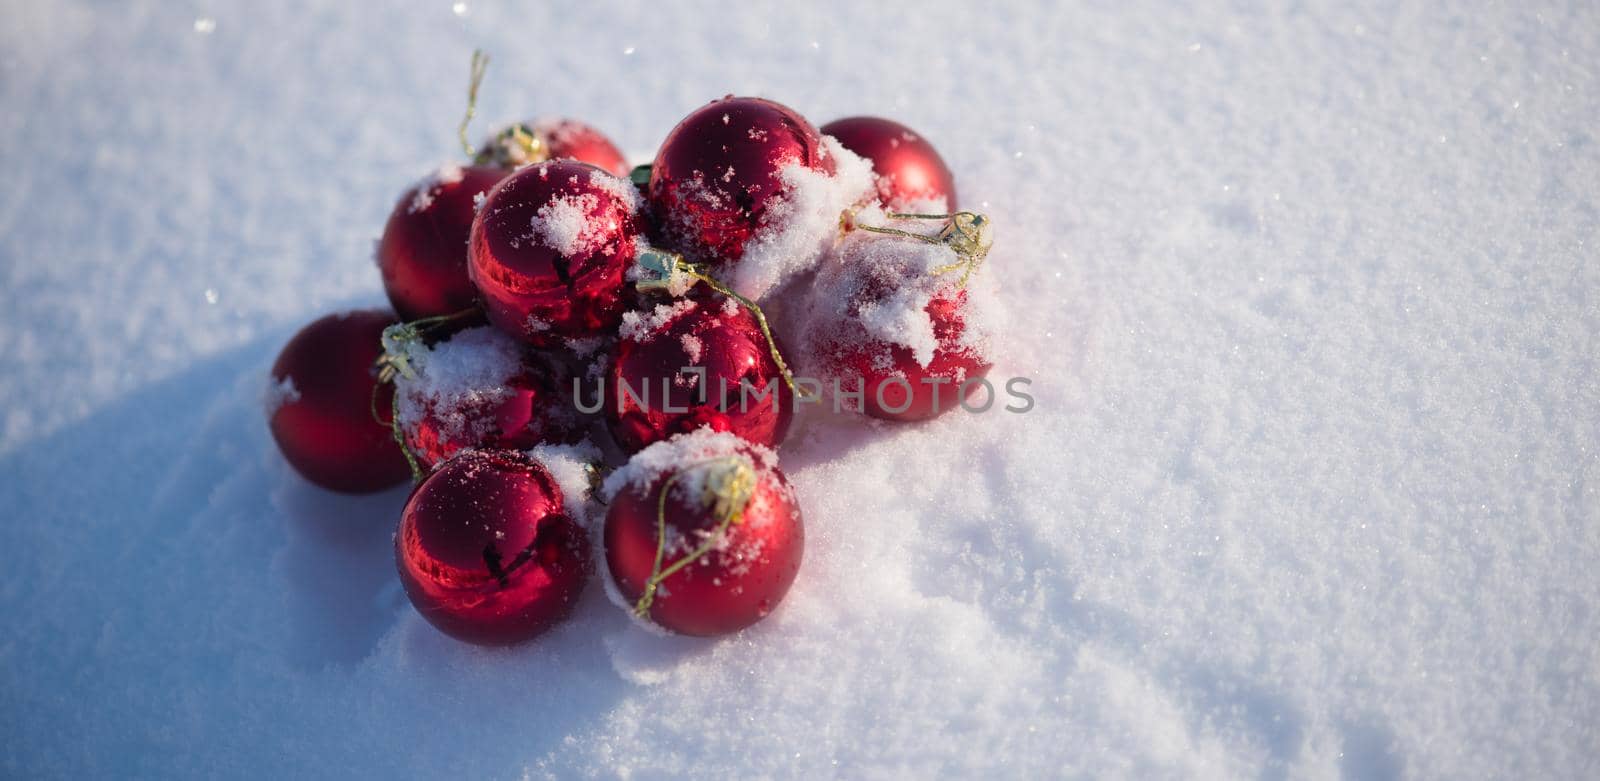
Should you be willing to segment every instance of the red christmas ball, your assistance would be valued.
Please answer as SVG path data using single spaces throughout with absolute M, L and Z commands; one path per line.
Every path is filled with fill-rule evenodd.
M 512 335 L 540 347 L 559 346 L 573 339 L 597 339 L 615 327 L 626 305 L 628 290 L 624 276 L 636 257 L 639 228 L 637 191 L 627 182 L 590 165 L 570 161 L 543 162 L 518 170 L 490 191 L 473 224 L 469 246 L 469 271 L 491 323 Z
M 392 211 L 377 249 L 377 260 L 387 295 L 399 316 L 406 321 L 451 314 L 474 306 L 478 295 L 467 273 L 467 241 L 476 210 L 475 200 L 507 175 L 499 168 L 480 166 L 465 167 L 446 165 L 431 177 L 406 190 Z
M 820 132 L 836 138 L 845 148 L 872 162 L 880 201 L 892 211 L 911 212 L 934 210 L 944 214 L 958 208 L 953 174 L 937 151 L 929 142 L 906 126 L 885 118 L 862 116 L 836 120 L 823 126 Z
M 656 239 L 661 245 L 683 253 L 692 261 L 714 264 L 734 263 L 742 258 L 747 240 L 774 218 L 771 207 L 782 201 L 787 189 L 780 175 L 787 166 L 800 165 L 832 175 L 836 165 L 822 145 L 820 134 L 804 117 L 787 107 L 766 99 L 729 96 L 694 111 L 671 131 L 658 152 L 651 171 L 647 194 L 655 221 Z
M 732 433 L 757 444 L 775 448 L 786 436 L 793 414 L 794 397 L 754 316 L 732 299 L 698 285 L 685 296 L 624 315 L 616 348 L 608 367 L 605 414 L 613 439 L 629 454 L 671 436 L 704 427 Z
M 811 309 L 803 341 L 806 372 L 815 372 L 827 390 L 833 392 L 840 405 L 884 420 L 917 421 L 939 416 L 986 391 L 981 380 L 993 365 L 988 356 L 988 332 L 972 326 L 973 300 L 961 285 L 962 272 L 943 265 L 956 257 L 947 250 L 902 238 L 859 233 L 849 236 L 814 281 Z M 859 399 L 840 396 L 840 392 L 861 394 Z
M 668 630 L 687 635 L 714 636 L 736 632 L 766 617 L 785 596 L 799 571 L 804 545 L 802 515 L 793 493 L 772 452 L 728 434 L 703 430 L 646 448 L 606 483 L 610 498 L 604 532 L 606 563 L 618 593 L 637 614 Z
M 348 493 L 372 492 L 400 484 L 410 476 L 409 468 L 389 429 L 373 418 L 374 391 L 377 385 L 375 363 L 382 352 L 380 340 L 384 328 L 397 322 L 392 314 L 378 309 L 328 315 L 306 326 L 287 343 L 274 364 L 268 406 L 270 431 L 286 459 L 304 478 L 327 489 Z M 386 420 L 392 414 L 389 392 L 378 393 L 376 414 Z
M 561 118 L 547 118 L 517 123 L 498 130 L 481 146 L 474 160 L 478 165 L 493 165 L 508 170 L 548 160 L 573 160 L 590 164 L 619 177 L 624 177 L 631 171 L 624 156 L 611 140 L 594 127 L 580 121 Z
M 400 346 L 409 371 L 395 375 L 398 404 L 395 412 L 407 446 L 424 470 L 431 470 L 461 450 L 472 448 L 497 448 L 525 450 L 541 444 L 574 444 L 582 439 L 589 425 L 565 396 L 571 385 L 566 365 L 551 356 L 534 351 L 496 329 L 481 327 L 462 331 L 432 346 L 414 342 Z
M 561 490 L 547 469 L 523 453 L 502 450 L 465 451 L 443 465 L 416 488 L 404 508 L 395 540 L 397 564 L 402 584 L 414 607 L 436 628 L 462 641 L 488 645 L 518 643 L 547 631 L 570 614 L 591 572 L 590 542 L 581 526 L 563 512 Z

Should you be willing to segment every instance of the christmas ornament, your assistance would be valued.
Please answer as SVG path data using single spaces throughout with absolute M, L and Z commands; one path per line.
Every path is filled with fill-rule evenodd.
M 847 149 L 872 162 L 880 202 L 890 210 L 919 212 L 926 211 L 950 212 L 956 208 L 956 193 L 953 174 L 933 146 L 918 134 L 902 124 L 880 117 L 861 116 L 835 120 L 820 128 L 823 134 L 834 137 Z
M 694 111 L 671 131 L 658 152 L 650 174 L 648 196 L 655 224 L 655 239 L 663 246 L 683 253 L 690 261 L 717 266 L 739 262 L 752 235 L 782 217 L 774 207 L 782 202 L 788 188 L 781 175 L 786 167 L 796 165 L 832 175 L 836 164 L 826 150 L 816 129 L 798 113 L 776 102 L 757 98 L 729 96 Z
M 422 616 L 438 629 L 458 639 L 476 644 L 507 644 L 524 641 L 546 631 L 570 614 L 591 572 L 590 545 L 583 529 L 563 511 L 562 491 L 544 466 L 522 453 L 502 450 L 466 451 L 448 461 L 418 486 L 404 508 L 395 540 L 397 565 L 405 592 Z
M 826 264 L 813 283 L 810 312 L 802 342 L 808 370 L 816 373 L 835 398 L 876 418 L 909 421 L 922 420 L 948 412 L 979 391 L 982 379 L 991 366 L 988 329 L 974 322 L 976 306 L 966 286 L 986 255 L 990 242 L 987 218 L 970 212 L 937 216 L 944 224 L 937 233 L 923 234 L 910 229 L 917 221 L 877 211 L 845 220 L 846 233 L 830 263 Z
M 407 447 L 425 473 L 464 448 L 497 448 L 525 450 L 540 444 L 575 444 L 583 438 L 589 423 L 572 406 L 565 393 L 571 384 L 567 368 L 558 358 L 528 348 L 495 328 L 481 327 L 464 330 L 430 347 L 414 336 L 416 331 L 399 325 L 385 332 L 386 359 L 399 369 L 393 377 L 396 388 L 395 419 Z
M 548 160 L 575 160 L 596 166 L 615 176 L 626 177 L 630 169 L 623 154 L 604 134 L 588 124 L 572 119 L 540 119 L 512 124 L 495 132 L 479 148 L 474 158 L 475 164 L 496 166 L 508 170 Z
M 786 436 L 793 413 L 794 397 L 767 331 L 753 314 L 734 298 L 715 292 L 701 282 L 679 299 L 647 301 L 646 309 L 625 313 L 607 377 L 605 414 L 614 439 L 623 450 L 631 453 L 657 441 L 705 426 L 717 431 L 728 431 L 760 445 L 775 446 Z
M 488 194 L 473 225 L 469 245 L 469 273 L 492 324 L 532 345 L 549 346 L 564 344 L 571 339 L 593 339 L 615 327 L 627 303 L 624 275 L 636 256 L 638 194 L 631 184 L 592 166 L 570 161 L 553 161 L 527 166 L 510 175 Z
M 482 50 L 475 50 L 472 56 L 466 111 L 458 128 L 458 135 L 463 148 L 476 165 L 493 166 L 509 170 L 549 160 L 574 160 L 594 165 L 617 177 L 626 177 L 629 171 L 625 158 L 610 140 L 596 129 L 580 121 L 569 119 L 542 119 L 516 123 L 495 131 L 475 152 L 467 139 L 467 129 L 475 115 L 477 98 L 490 59 Z
M 497 167 L 445 165 L 433 176 L 407 189 L 393 209 L 377 249 L 377 259 L 387 296 L 402 319 L 409 321 L 455 313 L 474 306 L 478 295 L 467 273 L 467 241 L 476 210 L 475 201 L 507 175 Z
M 386 327 L 397 322 L 391 313 L 377 309 L 329 315 L 306 326 L 287 343 L 273 366 L 268 408 L 270 430 L 285 458 L 304 478 L 327 489 L 349 493 L 372 492 L 403 483 L 408 473 L 407 463 L 388 428 L 373 416 L 387 420 L 391 412 L 388 394 L 374 395 L 378 382 L 374 363 L 381 353 L 380 338 Z
M 804 544 L 802 516 L 791 489 L 771 451 L 727 433 L 702 429 L 651 445 L 606 480 L 605 489 L 610 496 L 604 531 L 606 563 L 616 590 L 636 616 L 683 635 L 714 636 L 738 631 L 766 617 L 786 595 L 800 567 Z

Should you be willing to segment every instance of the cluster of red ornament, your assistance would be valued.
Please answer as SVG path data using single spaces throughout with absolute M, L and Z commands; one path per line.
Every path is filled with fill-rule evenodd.
M 289 463 L 311 482 L 341 492 L 371 492 L 417 478 L 394 539 L 399 573 L 409 598 L 429 623 L 460 640 L 491 644 L 516 643 L 544 632 L 568 615 L 593 571 L 590 533 L 573 497 L 596 483 L 562 484 L 534 448 L 588 442 L 590 454 L 632 455 L 591 499 L 607 503 L 600 534 L 610 583 L 636 616 L 678 633 L 712 636 L 737 631 L 765 617 L 786 594 L 800 565 L 804 538 L 800 509 L 773 452 L 788 431 L 797 395 L 783 353 L 758 304 L 718 284 L 762 231 L 782 228 L 786 170 L 797 165 L 828 176 L 836 170 L 824 133 L 873 164 L 876 188 L 850 207 L 954 212 L 955 194 L 951 173 L 928 142 L 890 120 L 858 117 L 815 128 L 798 113 L 771 100 L 728 97 L 693 112 L 670 132 L 650 167 L 629 178 L 623 157 L 601 133 L 576 121 L 518 123 L 493 134 L 465 166 L 448 165 L 401 195 L 377 248 L 377 263 L 394 312 L 366 311 L 326 316 L 295 335 L 275 363 L 269 409 L 271 431 Z M 931 361 L 882 340 L 837 338 L 841 328 L 820 328 L 816 368 L 829 376 L 850 372 L 862 379 L 865 414 L 904 420 L 931 417 L 926 402 L 880 404 L 874 392 L 887 379 L 981 378 L 988 363 L 962 343 L 964 292 L 949 286 L 927 304 L 940 347 Z M 841 243 L 818 280 L 851 279 L 848 306 L 815 309 L 851 319 L 906 280 L 850 263 L 865 242 L 905 239 L 875 235 Z M 584 381 L 604 378 L 598 398 L 578 396 Z M 609 444 L 590 432 L 609 430 Z

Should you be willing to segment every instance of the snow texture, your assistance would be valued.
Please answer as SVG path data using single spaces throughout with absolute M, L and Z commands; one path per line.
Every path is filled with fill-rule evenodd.
M 1594 778 L 1600 771 L 1600 262 L 1600 6 L 1583 2 L 1400 4 L 1379 0 L 1231 3 L 918 4 L 570 4 L 530 38 L 526 9 L 464 1 L 374 9 L 351 3 L 60 3 L 5 3 L 0 36 L 0 134 L 9 185 L 0 190 L 0 505 L 3 774 L 10 777 L 668 777 L 925 777 Z M 933 140 L 956 173 L 963 204 L 996 219 L 989 267 L 1013 316 L 991 377 L 1031 376 L 1032 413 L 951 414 L 925 425 L 868 424 L 807 408 L 779 455 L 806 515 L 806 563 L 786 600 L 767 621 L 721 642 L 654 636 L 636 627 L 592 584 L 570 622 L 524 648 L 478 649 L 442 637 L 413 612 L 395 580 L 391 534 L 406 491 L 338 497 L 299 481 L 273 447 L 260 407 L 262 378 L 288 336 L 324 312 L 383 302 L 369 244 L 414 173 L 461 157 L 454 139 L 472 47 L 493 53 L 476 129 L 541 112 L 589 120 L 641 163 L 687 112 L 728 92 L 780 99 L 818 123 L 859 113 L 892 116 Z
M 605 510 L 595 500 L 592 489 L 590 466 L 602 463 L 603 456 L 599 448 L 589 442 L 572 445 L 562 445 L 550 444 L 540 445 L 527 452 L 544 466 L 556 481 L 563 494 L 563 509 L 572 518 L 597 533 Z
M 409 430 L 430 413 L 437 419 L 441 435 L 455 441 L 471 440 L 484 435 L 498 423 L 480 412 L 516 393 L 510 382 L 524 369 L 521 343 L 493 327 L 481 326 L 459 332 L 430 348 L 420 341 L 410 341 L 391 348 L 403 353 L 412 372 L 396 374 L 397 405 L 395 409 L 402 428 Z
M 765 447 L 744 441 L 734 434 L 702 428 L 649 446 L 630 457 L 626 463 L 608 475 L 602 487 L 601 496 L 608 502 L 623 490 L 646 491 L 665 474 L 680 473 L 675 487 L 687 498 L 703 494 L 705 470 L 685 469 L 718 459 L 731 457 L 740 459 L 763 475 L 778 466 L 777 454 Z
M 453 163 L 444 163 L 415 185 L 409 211 L 414 213 L 426 210 L 432 205 L 441 188 L 461 181 L 464 176 L 464 170 L 460 165 Z
M 940 346 L 928 308 L 936 298 L 953 299 L 964 296 L 959 318 L 965 326 L 958 344 L 953 338 L 945 347 L 970 351 L 988 363 L 995 336 L 1006 318 L 995 291 L 995 273 L 980 266 L 966 275 L 964 261 L 948 246 L 923 242 L 914 238 L 881 234 L 858 228 L 845 235 L 824 257 L 819 271 L 802 295 L 805 300 L 796 317 L 786 320 L 789 332 L 801 335 L 802 350 L 810 350 L 813 341 L 825 341 L 834 346 L 857 344 L 896 345 L 908 348 L 919 365 L 927 368 Z M 893 220 L 877 207 L 857 210 L 853 217 L 858 224 L 929 236 L 939 233 L 940 221 Z M 802 366 L 823 362 L 802 360 Z
M 769 206 L 760 229 L 750 238 L 739 261 L 729 268 L 725 282 L 734 290 L 750 298 L 761 299 L 797 277 L 815 268 L 838 237 L 840 213 L 870 198 L 875 186 L 870 163 L 842 147 L 834 138 L 824 136 L 822 150 L 834 160 L 836 171 L 831 175 L 797 163 L 785 167 L 778 174 L 784 185 L 784 195 Z
M 636 342 L 647 342 L 658 332 L 680 317 L 694 311 L 699 304 L 693 299 L 675 299 L 669 302 L 657 303 L 650 309 L 624 312 L 618 331 L 618 336 L 625 340 Z
M 574 257 L 592 252 L 605 240 L 603 225 L 590 221 L 588 215 L 599 208 L 599 197 L 588 193 L 552 199 L 538 210 L 532 221 L 534 235 L 563 256 Z

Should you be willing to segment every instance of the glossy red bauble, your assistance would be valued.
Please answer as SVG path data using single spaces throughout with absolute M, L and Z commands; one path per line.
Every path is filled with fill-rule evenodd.
M 659 244 L 685 254 L 691 261 L 716 265 L 737 262 L 743 255 L 746 242 L 771 220 L 769 212 L 787 193 L 780 173 L 795 164 L 831 174 L 836 163 L 822 145 L 820 134 L 806 119 L 788 107 L 766 99 L 730 96 L 704 106 L 683 119 L 667 136 L 654 161 L 647 191 Z
M 800 568 L 804 545 L 803 519 L 792 490 L 770 452 L 729 435 L 702 431 L 653 446 L 635 457 L 621 472 L 620 486 L 610 500 L 604 530 L 606 564 L 619 596 L 636 610 L 654 575 L 683 560 L 687 564 L 663 578 L 647 600 L 645 618 L 663 628 L 686 635 L 713 636 L 736 632 L 766 617 L 787 594 Z M 728 523 L 723 512 L 741 511 Z M 664 546 L 660 532 L 663 514 L 666 532 Z M 651 468 L 660 461 L 671 465 L 664 468 Z M 663 566 L 657 570 L 658 548 Z
M 397 322 L 392 314 L 378 309 L 328 315 L 304 327 L 283 349 L 273 366 L 268 408 L 270 430 L 285 458 L 305 479 L 331 490 L 349 493 L 372 492 L 403 483 L 411 472 L 388 427 L 373 418 L 374 391 L 377 385 L 375 362 L 382 352 L 380 340 L 384 328 Z M 377 414 L 387 420 L 391 414 L 389 394 L 383 391 L 377 397 Z
M 993 391 L 979 382 L 993 365 L 987 354 L 987 331 L 972 327 L 973 299 L 960 284 L 961 270 L 938 271 L 944 262 L 956 258 L 946 250 L 907 239 L 856 233 L 847 238 L 814 281 L 811 308 L 802 341 L 806 373 L 815 375 L 835 396 L 840 406 L 885 420 L 918 421 L 945 414 L 968 399 L 977 408 L 992 402 Z M 988 392 L 989 399 L 971 397 Z M 840 391 L 861 396 L 841 397 Z
M 629 454 L 671 436 L 704 427 L 733 433 L 759 445 L 774 447 L 786 437 L 793 413 L 794 397 L 754 316 L 735 301 L 699 285 L 682 298 L 654 302 L 642 310 L 625 315 L 605 384 L 607 423 L 617 444 Z
M 639 198 L 632 184 L 590 165 L 567 160 L 529 165 L 506 178 L 489 193 L 473 225 L 469 245 L 469 272 L 491 324 L 535 346 L 557 346 L 573 339 L 593 339 L 614 329 L 627 303 L 628 288 L 623 277 L 637 255 Z
M 824 345 L 820 350 L 830 356 L 831 363 L 824 373 L 839 380 L 845 391 L 862 390 L 861 406 L 866 415 L 887 420 L 918 421 L 942 415 L 961 405 L 962 401 L 986 392 L 979 383 L 962 384 L 985 377 L 992 365 L 975 351 L 960 345 L 965 326 L 964 310 L 967 299 L 965 293 L 957 292 L 953 296 L 936 298 L 926 306 L 940 345 L 927 365 L 920 364 L 909 348 L 879 340 Z M 983 399 L 977 399 L 972 404 L 982 405 Z
M 583 438 L 589 421 L 578 414 L 569 400 L 570 383 L 565 365 L 554 357 L 533 350 L 492 327 L 477 327 L 457 333 L 430 347 L 415 343 L 406 347 L 408 372 L 395 375 L 398 404 L 395 415 L 408 448 L 426 472 L 465 448 L 529 449 L 539 444 L 575 444 Z
M 476 210 L 475 200 L 504 178 L 507 172 L 495 167 L 446 165 L 431 177 L 406 190 L 392 211 L 378 245 L 376 259 L 381 272 L 385 290 L 395 310 L 404 321 L 452 314 L 474 306 L 477 295 L 467 272 L 467 241 Z
M 480 644 L 507 644 L 524 641 L 548 630 L 570 614 L 592 570 L 589 540 L 579 524 L 563 513 L 561 490 L 544 466 L 525 455 L 511 450 L 468 451 L 452 458 L 418 486 L 404 508 L 395 541 L 398 571 L 407 596 L 422 616 L 440 630 L 460 640 Z
M 954 177 L 944 160 L 929 142 L 906 126 L 888 119 L 862 116 L 836 120 L 823 126 L 820 132 L 836 138 L 845 148 L 872 162 L 880 202 L 891 210 L 904 212 L 934 210 L 940 213 L 954 211 L 957 207 Z
M 509 170 L 548 160 L 573 160 L 593 165 L 619 177 L 627 176 L 630 169 L 623 154 L 602 132 L 587 124 L 573 119 L 539 119 L 514 124 L 497 131 L 480 147 L 475 158 L 476 164 L 497 166 Z

